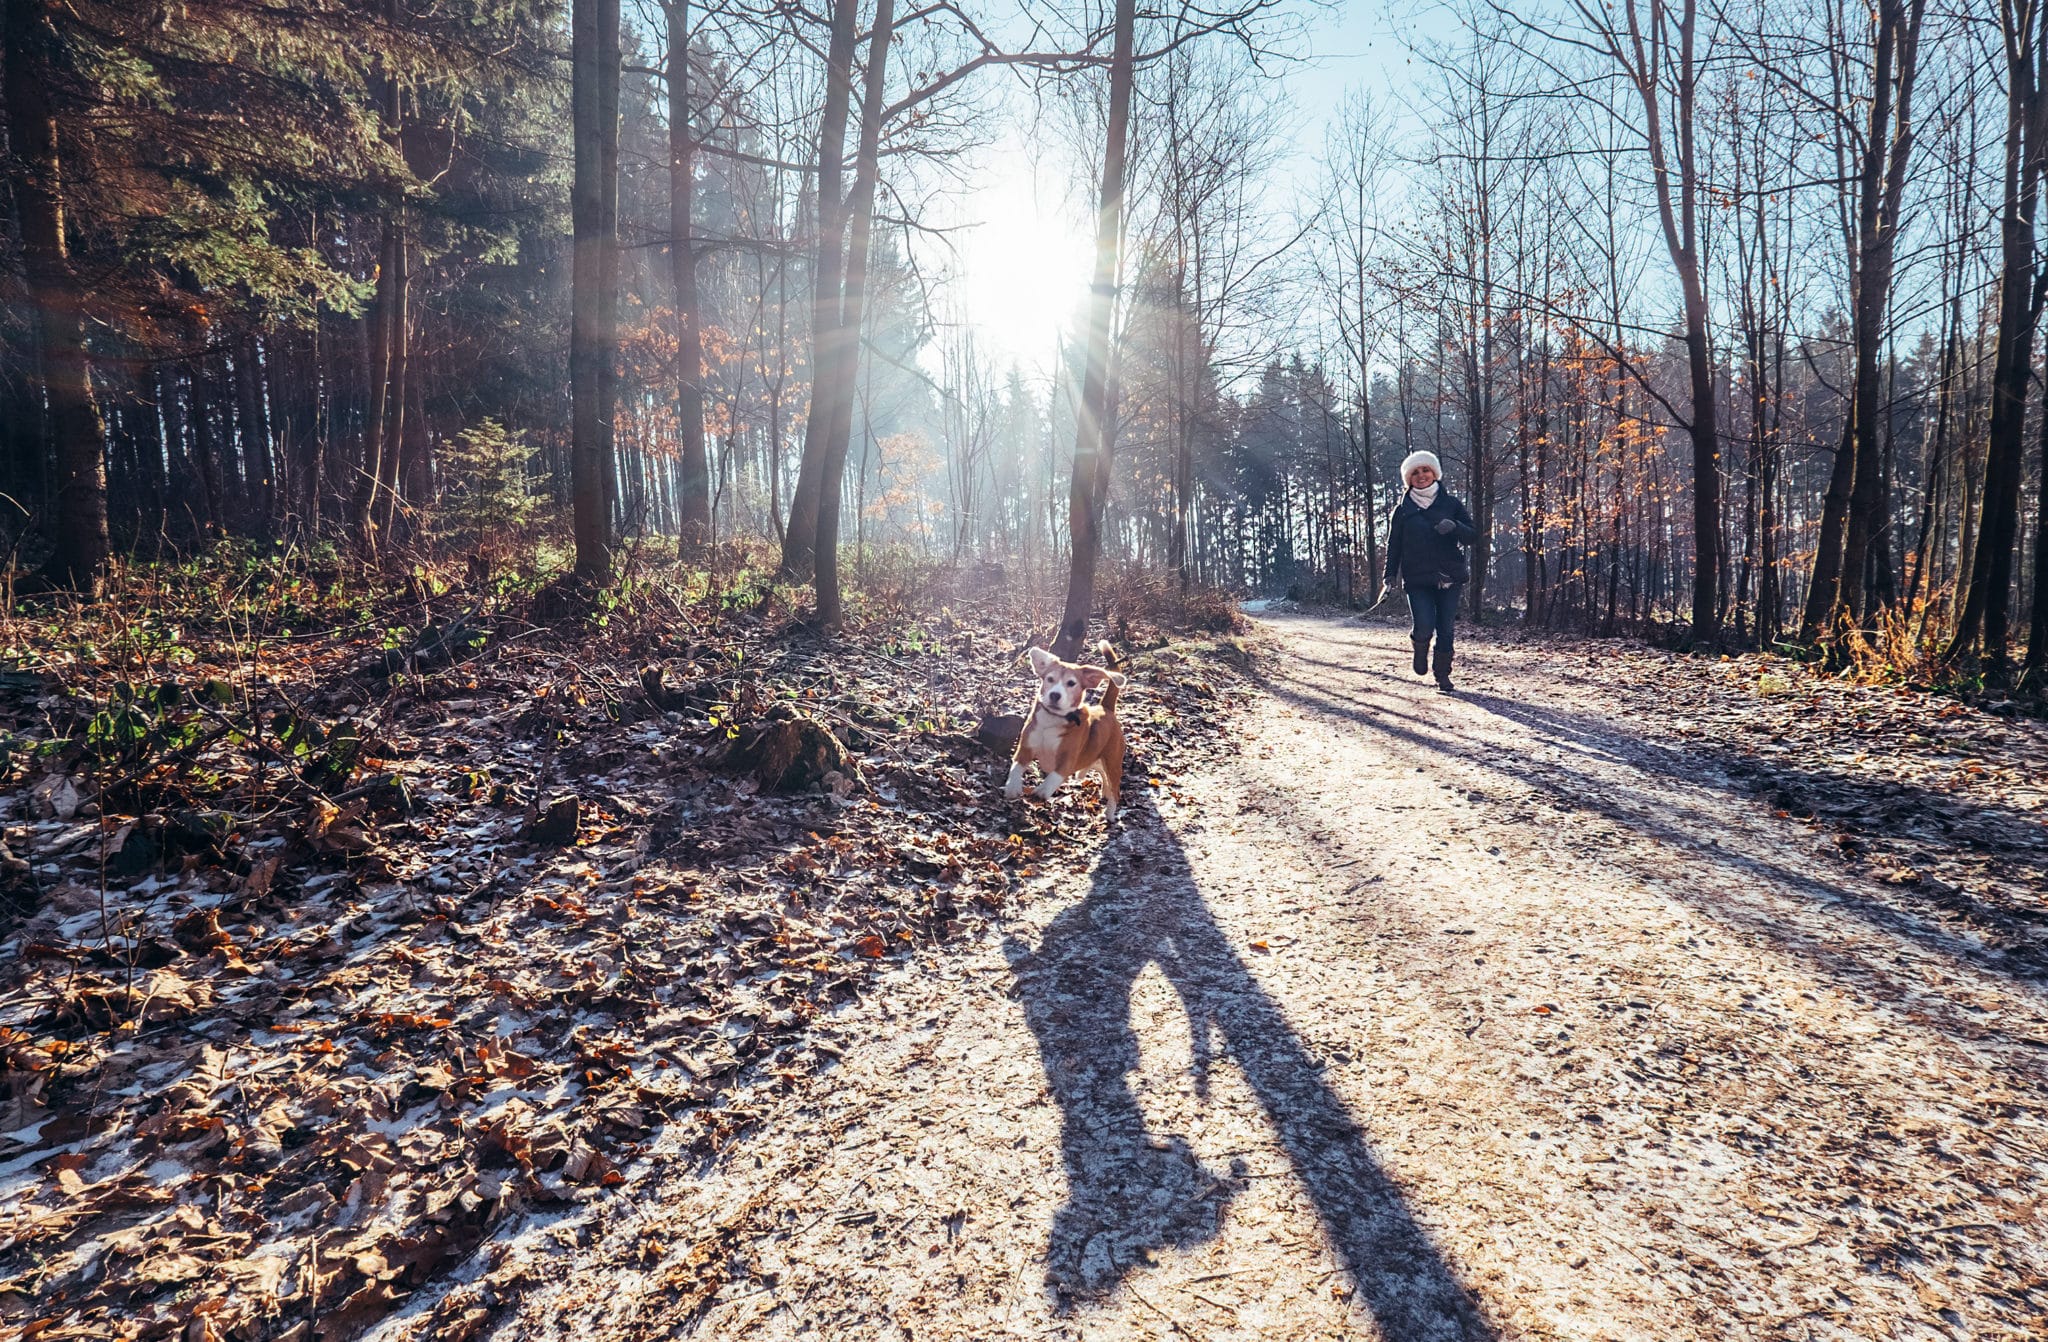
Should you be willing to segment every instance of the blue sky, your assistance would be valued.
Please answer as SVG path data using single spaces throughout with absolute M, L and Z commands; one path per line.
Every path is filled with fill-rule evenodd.
M 953 289 L 957 312 L 975 328 L 980 343 L 999 358 L 1043 375 L 1054 346 L 1054 326 L 1069 315 L 1085 290 L 1091 235 L 1086 167 L 1069 162 L 1062 151 L 1013 133 L 991 146 L 955 207 L 959 221 L 973 225 L 957 237 L 959 279 Z M 1273 182 L 1276 208 L 1291 208 L 1296 196 L 1311 193 L 1330 119 L 1348 91 L 1368 88 L 1384 108 L 1397 109 L 1414 104 L 1408 42 L 1454 31 L 1457 24 L 1444 4 L 1389 6 L 1381 0 L 1347 0 L 1337 5 L 1299 10 L 1303 23 L 1296 59 L 1272 67 L 1291 105 L 1292 154 Z

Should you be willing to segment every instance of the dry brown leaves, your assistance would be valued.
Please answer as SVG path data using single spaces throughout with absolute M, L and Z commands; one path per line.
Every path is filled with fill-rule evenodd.
M 1607 698 L 1684 767 L 1712 767 L 1743 783 L 1779 815 L 1806 821 L 1842 861 L 1858 866 L 1893 889 L 1896 908 L 1988 947 L 2007 969 L 2034 978 L 2048 973 L 2048 727 L 1998 700 L 1980 705 L 1914 689 L 1856 684 L 1810 666 L 1763 654 L 1698 659 L 1616 640 L 1588 644 L 1536 639 L 1563 684 Z
M 882 622 L 827 644 L 751 610 L 718 612 L 709 601 L 616 620 L 604 633 L 500 624 L 495 644 L 474 660 L 382 685 L 355 677 L 365 646 L 338 639 L 317 655 L 261 653 L 194 669 L 230 681 L 254 711 L 317 719 L 362 748 L 343 767 L 222 732 L 167 769 L 110 779 L 76 748 L 0 802 L 11 916 L 0 931 L 0 1332 L 58 1338 L 343 1339 L 415 1301 L 422 1337 L 474 1337 L 516 1283 L 488 1276 L 432 1300 L 422 1291 L 507 1229 L 628 1189 L 652 1160 L 711 1152 L 751 1122 L 744 1087 L 784 1085 L 832 1057 L 804 1028 L 882 966 L 936 943 L 1009 898 L 1016 879 L 1101 823 L 1092 788 L 1043 806 L 1005 803 L 994 783 L 1002 763 L 973 737 L 980 713 L 1021 700 L 1022 613 L 995 603 Z M 1141 760 L 1214 713 L 1242 646 L 1211 643 L 1143 651 L 1124 717 Z M 724 765 L 740 732 L 792 714 L 830 729 L 847 762 L 791 796 Z M 9 685 L 14 730 L 64 736 L 110 689 L 84 672 L 67 684 Z

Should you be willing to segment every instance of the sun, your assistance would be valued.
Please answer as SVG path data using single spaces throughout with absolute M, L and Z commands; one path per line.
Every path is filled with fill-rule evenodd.
M 1070 191 L 1049 172 L 1043 161 L 1022 146 L 1008 146 L 990 158 L 976 187 L 963 199 L 964 235 L 960 250 L 958 290 L 963 316 L 989 350 L 1006 360 L 1043 368 L 1053 361 L 1060 332 L 1074 325 L 1089 283 L 1093 247 Z

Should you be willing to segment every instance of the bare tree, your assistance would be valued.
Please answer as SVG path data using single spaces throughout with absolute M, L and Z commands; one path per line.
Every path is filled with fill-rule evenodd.
M 1121 257 L 1127 149 L 1134 70 L 1135 0 L 1116 0 L 1108 77 L 1109 100 L 1096 219 L 1095 256 L 1087 309 L 1081 390 L 1069 499 L 1070 548 L 1068 590 L 1053 651 L 1062 658 L 1073 658 L 1084 643 L 1094 602 L 1094 584 L 1102 546 L 1102 513 L 1110 482 L 1111 446 L 1107 425 L 1116 411 L 1116 387 L 1111 372 L 1111 334 Z
M 1375 585 L 1380 571 L 1371 389 L 1373 364 L 1380 343 L 1378 286 L 1371 273 L 1380 249 L 1381 208 L 1390 173 L 1387 119 L 1368 97 L 1360 96 L 1347 101 L 1339 113 L 1324 160 L 1325 186 L 1319 222 L 1327 260 L 1318 260 L 1318 280 L 1329 295 L 1338 332 L 1356 379 L 1356 422 L 1354 448 L 1365 506 L 1363 524 L 1366 570 Z
M 2031 381 L 2033 337 L 2048 290 L 2048 270 L 2037 267 L 2036 216 L 2044 167 L 2048 167 L 2048 22 L 2043 22 L 2039 0 L 1999 0 L 1999 20 L 2006 88 L 2005 144 L 2001 178 L 1999 299 L 1989 432 L 1980 494 L 1983 511 L 1970 567 L 1967 597 L 1945 657 L 1957 661 L 1976 654 L 1990 673 L 2001 676 L 2007 668 L 2011 591 L 2017 542 L 2027 389 Z
M 1703 257 L 1703 183 L 1698 138 L 1699 98 L 1705 58 L 1698 0 L 1622 0 L 1597 8 L 1583 0 L 1571 0 L 1585 28 L 1574 44 L 1603 56 L 1630 86 L 1642 119 L 1636 127 L 1640 149 L 1649 166 L 1657 218 L 1682 297 L 1682 331 L 1691 397 L 1687 430 L 1690 438 L 1693 505 L 1693 570 L 1691 636 L 1695 648 L 1714 648 L 1720 641 L 1719 575 L 1721 518 L 1715 370 L 1708 329 L 1710 314 Z
M 857 149 L 855 180 L 847 202 L 848 232 L 844 280 L 835 329 L 841 360 L 833 367 L 842 385 L 821 388 L 814 382 L 814 399 L 822 389 L 829 414 L 819 486 L 814 555 L 819 624 L 826 629 L 837 629 L 843 621 L 843 601 L 838 566 L 838 545 L 845 464 L 850 440 L 853 405 L 852 382 L 858 338 L 864 319 L 884 108 L 888 50 L 894 34 L 894 0 L 877 0 L 864 81 L 860 138 Z
M 1881 527 L 1879 414 L 1880 383 L 1879 352 L 1886 337 L 1901 206 L 1915 140 L 1912 113 L 1926 0 L 1879 0 L 1872 8 L 1867 50 L 1850 53 L 1846 13 L 1830 24 L 1829 89 L 1813 97 L 1833 112 L 1837 175 L 1845 193 L 1842 232 L 1848 265 L 1854 368 L 1847 420 L 1831 473 L 1801 636 L 1812 643 L 1825 636 L 1837 608 L 1852 627 L 1863 622 L 1872 581 L 1870 557 Z M 1870 87 L 1852 98 L 1854 70 L 1870 69 Z M 1866 109 L 1862 124 L 1852 121 L 1854 107 Z

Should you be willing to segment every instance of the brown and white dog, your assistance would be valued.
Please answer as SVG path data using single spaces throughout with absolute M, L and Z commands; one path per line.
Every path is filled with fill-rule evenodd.
M 1126 682 L 1125 676 L 1103 666 L 1064 662 L 1045 649 L 1031 648 L 1028 653 L 1037 682 L 1037 692 L 1014 751 L 1004 795 L 1013 799 L 1022 795 L 1024 767 L 1036 763 L 1045 773 L 1035 795 L 1049 799 L 1064 782 L 1091 768 L 1096 769 L 1102 778 L 1106 821 L 1114 822 L 1118 808 L 1125 743 L 1115 712 L 1119 690 Z M 1094 650 L 1106 661 L 1115 660 L 1108 642 L 1100 642 Z M 1086 693 L 1099 686 L 1103 688 L 1099 706 L 1085 703 Z

